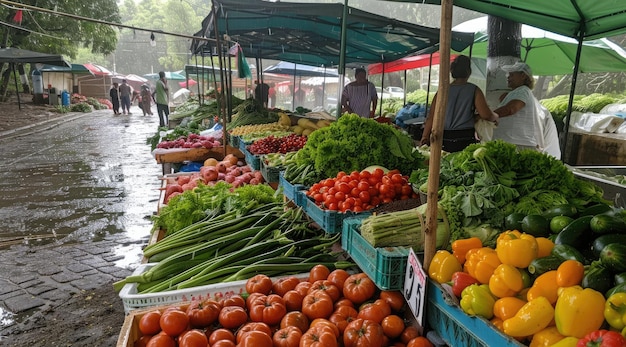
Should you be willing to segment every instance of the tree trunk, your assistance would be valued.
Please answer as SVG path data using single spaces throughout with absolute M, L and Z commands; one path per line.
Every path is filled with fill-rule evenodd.
M 488 16 L 488 31 L 487 33 L 489 38 L 487 54 L 487 65 L 486 96 L 488 104 L 492 109 L 497 107 L 501 96 L 510 90 L 507 85 L 506 74 L 500 67 L 504 65 L 510 65 L 520 60 L 521 42 L 521 24 L 498 17 L 492 16 Z

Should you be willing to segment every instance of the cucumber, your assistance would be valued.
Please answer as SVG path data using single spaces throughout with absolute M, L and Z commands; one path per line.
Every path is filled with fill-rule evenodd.
M 554 234 L 558 234 L 564 228 L 572 222 L 575 220 L 571 217 L 562 215 L 563 216 L 556 216 L 551 219 L 550 222 L 549 227 L 550 225 L 550 231 Z
M 550 233 L 549 220 L 541 215 L 535 214 L 531 214 L 524 217 L 521 223 L 522 227 L 522 231 L 528 234 L 532 235 L 536 237 L 541 237 L 548 236 Z
M 626 234 L 605 234 L 607 235 L 597 236 L 591 244 L 591 249 L 595 257 L 599 258 L 602 250 L 608 245 L 612 243 L 619 243 L 626 244 Z
M 585 216 L 593 216 L 604 213 L 610 211 L 611 211 L 611 206 L 610 206 L 606 204 L 601 203 L 587 207 L 581 211 L 580 216 L 579 214 L 580 217 Z
M 617 216 L 606 214 L 598 214 L 593 217 L 590 222 L 590 226 L 592 231 L 598 234 L 621 233 L 626 235 L 626 222 L 621 218 Z
M 585 258 L 580 251 L 573 247 L 569 245 L 564 244 L 560 244 L 554 246 L 551 252 L 551 255 L 559 257 L 564 260 L 575 260 L 585 264 L 586 262 Z
M 584 288 L 590 288 L 600 292 L 604 293 L 610 289 L 613 285 L 613 278 L 611 271 L 605 266 L 601 264 L 597 264 L 589 267 L 589 268 L 585 273 L 581 282 L 581 286 Z
M 561 263 L 562 263 L 566 260 L 556 255 L 549 255 L 544 257 L 533 259 L 527 269 L 530 274 L 536 277 L 546 272 L 557 269 Z
M 506 230 L 515 230 L 522 231 L 522 221 L 525 217 L 525 215 L 521 213 L 514 212 L 505 217 L 505 226 Z
M 555 244 L 566 244 L 572 246 L 577 249 L 582 249 L 583 247 L 588 241 L 592 233 L 590 227 L 590 222 L 593 217 L 591 215 L 587 215 L 578 218 L 562 229 L 557 235 L 555 240 Z
M 600 257 L 600 261 L 605 265 L 615 272 L 622 272 L 626 271 L 626 244 L 620 243 L 610 243 L 601 250 Z
M 626 283 L 626 272 L 622 272 L 614 275 L 614 282 L 615 284 L 619 284 Z
M 619 284 L 618 284 L 606 291 L 605 296 L 607 299 L 612 295 L 616 293 L 626 293 L 626 283 L 621 283 Z
M 575 206 L 568 204 L 562 204 L 551 208 L 543 212 L 542 216 L 549 220 L 555 217 L 560 216 L 566 216 L 572 218 L 576 216 L 578 212 Z

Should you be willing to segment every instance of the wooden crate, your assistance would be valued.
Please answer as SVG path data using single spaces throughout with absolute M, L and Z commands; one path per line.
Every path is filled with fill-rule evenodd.
M 186 161 L 203 161 L 209 158 L 214 158 L 221 161 L 226 155 L 231 154 L 235 155 L 238 159 L 244 159 L 244 154 L 237 148 L 228 145 L 224 147 L 216 147 L 211 149 L 203 148 L 190 148 L 182 150 L 173 150 L 160 153 L 155 153 L 155 158 L 158 164 L 173 163 L 182 163 Z

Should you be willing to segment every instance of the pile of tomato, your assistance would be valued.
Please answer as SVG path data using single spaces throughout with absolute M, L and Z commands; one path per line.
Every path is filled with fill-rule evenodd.
M 258 155 L 273 153 L 281 153 L 283 154 L 300 150 L 306 143 L 308 137 L 295 134 L 291 134 L 287 136 L 277 137 L 272 135 L 255 141 L 248 147 L 251 154 Z
M 362 212 L 373 208 L 381 204 L 388 203 L 392 201 L 417 197 L 408 181 L 408 177 L 402 174 L 397 170 L 391 170 L 386 173 L 380 167 L 373 170 L 354 171 L 349 174 L 340 171 L 336 177 L 325 179 L 313 185 L 307 190 L 306 195 L 310 197 L 323 209 L 342 212 L 350 211 L 355 212 Z
M 383 347 L 387 346 L 406 347 L 430 347 L 434 346 L 424 337 L 419 335 L 418 329 L 404 321 L 405 300 L 399 291 L 379 291 L 371 279 L 363 273 L 352 274 L 340 269 L 330 271 L 325 265 L 317 265 L 310 271 L 308 280 L 301 280 L 295 276 L 284 277 L 274 281 L 266 275 L 257 275 L 248 280 L 245 286 L 246 294 L 242 296 L 237 294 L 219 299 L 196 300 L 185 306 L 171 306 L 164 310 L 157 309 L 144 314 L 139 321 L 139 329 L 142 335 L 135 343 L 135 347 L 318 347 Z

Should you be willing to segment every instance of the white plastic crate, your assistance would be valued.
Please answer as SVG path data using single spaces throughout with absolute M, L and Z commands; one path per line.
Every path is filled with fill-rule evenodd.
M 157 293 L 137 294 L 137 283 L 126 284 L 119 293 L 119 295 L 123 302 L 125 314 L 131 313 L 129 311 L 150 307 L 167 305 L 190 301 L 195 299 L 216 298 L 220 298 L 245 293 L 245 288 L 246 280 L 215 284 L 183 289 Z M 132 275 L 140 275 L 157 264 L 153 263 L 147 263 L 138 266 Z M 309 273 L 294 275 L 302 280 L 308 279 Z M 275 280 L 281 277 L 271 278 Z

